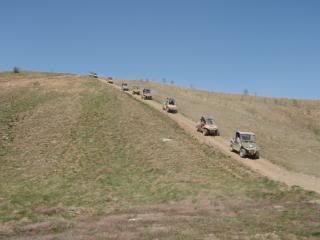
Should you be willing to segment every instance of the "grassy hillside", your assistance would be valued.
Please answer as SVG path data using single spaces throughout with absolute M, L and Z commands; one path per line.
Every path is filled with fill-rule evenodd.
M 127 95 L 108 86 L 95 79 L 79 76 L 31 73 L 16 74 L 0 74 L 0 173 L 0 239 L 155 239 L 205 239 L 316 239 L 320 234 L 319 195 L 296 188 L 289 188 L 259 176 L 213 149 L 201 144 L 181 130 L 177 124 L 160 113 Z
M 287 99 L 282 99 L 214 93 L 191 89 L 182 88 L 169 84 L 162 84 L 153 82 L 135 81 L 131 85 L 147 86 L 154 90 L 154 96 L 156 101 L 163 102 L 164 97 L 171 96 L 176 98 L 180 112 L 196 121 L 199 119 L 202 114 L 208 114 L 214 116 L 221 130 L 223 138 L 230 139 L 236 130 L 247 130 L 254 131 L 262 149 L 262 156 L 278 164 L 295 171 L 320 176 L 320 113 L 320 101 L 314 101 Z

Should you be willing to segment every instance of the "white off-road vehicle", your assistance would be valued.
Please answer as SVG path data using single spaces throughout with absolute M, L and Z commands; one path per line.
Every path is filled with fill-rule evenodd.
M 196 127 L 197 131 L 202 132 L 204 136 L 210 135 L 215 136 L 220 136 L 220 132 L 217 125 L 212 117 L 207 116 L 203 116 L 199 119 L 201 120 L 196 124 Z
M 129 88 L 127 83 L 122 83 L 121 88 L 123 91 L 129 91 Z
M 173 113 L 177 113 L 178 111 L 176 104 L 176 102 L 174 98 L 167 98 L 163 104 L 163 110 L 167 112 Z

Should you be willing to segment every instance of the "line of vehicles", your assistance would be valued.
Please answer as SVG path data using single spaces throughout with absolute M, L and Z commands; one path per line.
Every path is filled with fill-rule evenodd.
M 243 158 L 260 159 L 260 149 L 256 142 L 256 135 L 252 132 L 237 131 L 234 136 L 230 141 L 230 152 L 236 152 Z M 209 116 L 201 116 L 200 120 L 196 124 L 196 130 L 201 133 L 205 136 L 220 136 L 220 131 L 213 117 Z M 178 110 L 175 99 L 172 97 L 167 97 L 163 103 L 162 108 L 165 111 L 169 113 L 177 113 Z M 152 96 L 150 88 L 143 88 L 141 92 L 139 86 L 133 86 L 131 90 L 133 95 L 140 95 L 142 99 L 147 100 L 152 100 Z M 121 90 L 128 92 L 129 90 L 129 85 L 124 81 L 121 85 Z M 107 83 L 113 84 L 112 78 L 107 78 Z

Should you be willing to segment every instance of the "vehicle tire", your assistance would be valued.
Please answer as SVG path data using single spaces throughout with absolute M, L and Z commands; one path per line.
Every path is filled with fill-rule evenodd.
M 207 129 L 203 129 L 202 133 L 203 133 L 204 136 L 207 136 L 208 134 L 208 130 Z
M 241 158 L 245 158 L 246 154 L 246 150 L 242 148 L 241 150 L 240 148 L 240 153 L 239 153 Z
M 216 136 L 220 136 L 220 131 L 218 129 L 216 132 Z
M 234 150 L 232 146 L 230 144 L 229 148 L 230 152 L 234 152 Z
M 254 157 L 254 159 L 259 159 L 260 157 L 260 156 L 259 152 L 257 152 Z

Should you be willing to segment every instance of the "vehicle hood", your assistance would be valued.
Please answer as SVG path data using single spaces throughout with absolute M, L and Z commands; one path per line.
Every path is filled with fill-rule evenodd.
M 167 104 L 168 108 L 172 109 L 176 109 L 177 108 L 176 105 L 172 105 L 168 104 L 168 106 Z
M 252 142 L 242 142 L 242 147 L 246 148 L 247 149 L 258 149 L 258 147 L 256 143 Z
M 216 130 L 218 127 L 215 125 L 210 125 L 206 124 L 205 126 L 204 124 L 204 128 L 205 128 L 209 130 Z

